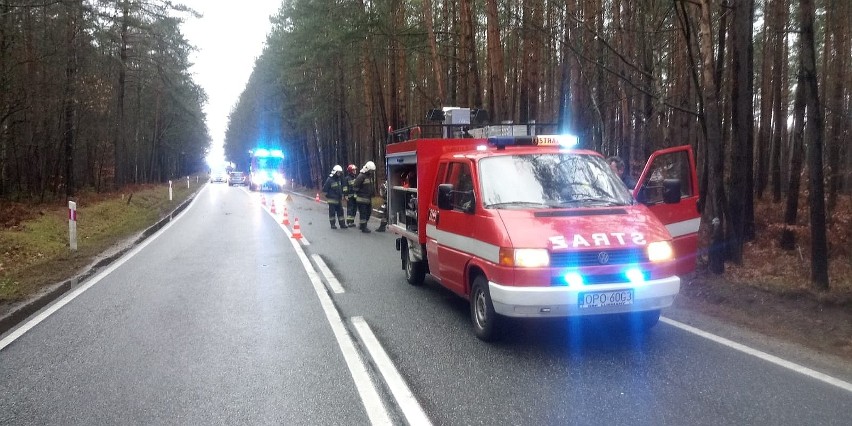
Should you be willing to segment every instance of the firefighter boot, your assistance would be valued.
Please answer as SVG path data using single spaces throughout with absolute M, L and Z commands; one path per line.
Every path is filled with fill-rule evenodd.
M 375 230 L 378 232 L 385 232 L 386 230 L 387 222 L 383 221 L 379 224 L 381 225 Z
M 337 229 L 337 227 L 334 221 L 332 220 L 331 219 L 330 224 L 331 229 Z
M 367 224 L 366 223 L 362 223 L 361 225 L 360 223 L 360 228 L 361 232 L 366 233 L 370 233 L 371 231 L 367 228 Z
M 339 223 L 339 227 L 342 229 L 347 229 L 348 227 L 344 220 L 340 220 Z

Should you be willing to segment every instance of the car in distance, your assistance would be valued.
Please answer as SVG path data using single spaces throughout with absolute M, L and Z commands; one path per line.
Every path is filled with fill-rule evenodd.
M 229 172 L 228 181 L 229 186 L 240 185 L 246 185 L 246 176 L 244 172 L 238 171 Z
M 226 173 L 223 171 L 215 171 L 211 173 L 210 177 L 210 181 L 211 183 L 218 182 L 227 182 L 228 178 Z

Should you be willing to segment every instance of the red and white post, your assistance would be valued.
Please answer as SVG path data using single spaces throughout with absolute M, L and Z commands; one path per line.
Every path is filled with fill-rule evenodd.
M 68 205 L 69 223 L 69 241 L 70 249 L 76 251 L 77 249 L 77 224 L 76 203 L 73 201 L 69 201 Z

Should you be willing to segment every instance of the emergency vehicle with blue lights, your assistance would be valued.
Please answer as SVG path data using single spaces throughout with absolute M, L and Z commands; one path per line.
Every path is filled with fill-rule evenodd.
M 641 174 L 636 188 L 627 188 L 599 152 L 575 148 L 577 137 L 557 135 L 511 136 L 518 133 L 501 125 L 504 136 L 488 137 L 488 129 L 471 138 L 471 132 L 458 137 L 422 138 L 420 126 L 394 132 L 386 148 L 388 191 L 388 229 L 398 235 L 396 245 L 408 283 L 420 286 L 428 274 L 449 290 L 469 300 L 473 329 L 477 337 L 487 341 L 497 337 L 504 317 L 540 318 L 608 315 L 625 324 L 649 328 L 657 323 L 662 309 L 671 306 L 680 289 L 682 277 L 694 270 L 698 241 L 698 187 L 693 150 L 687 145 L 654 152 Z
M 269 149 L 259 148 L 251 151 L 248 181 L 250 190 L 255 191 L 261 191 L 265 190 L 276 191 L 281 191 L 285 185 L 284 162 L 284 155 L 282 150 L 278 149 Z

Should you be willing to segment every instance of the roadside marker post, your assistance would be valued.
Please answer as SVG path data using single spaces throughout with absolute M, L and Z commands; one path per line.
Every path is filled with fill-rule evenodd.
M 77 223 L 76 202 L 70 200 L 68 203 L 69 227 L 69 244 L 71 250 L 76 251 L 77 249 Z
M 187 188 L 190 188 L 190 178 L 188 175 L 186 178 L 187 186 Z
M 169 201 L 173 201 L 173 187 L 172 182 L 173 181 L 169 180 Z

